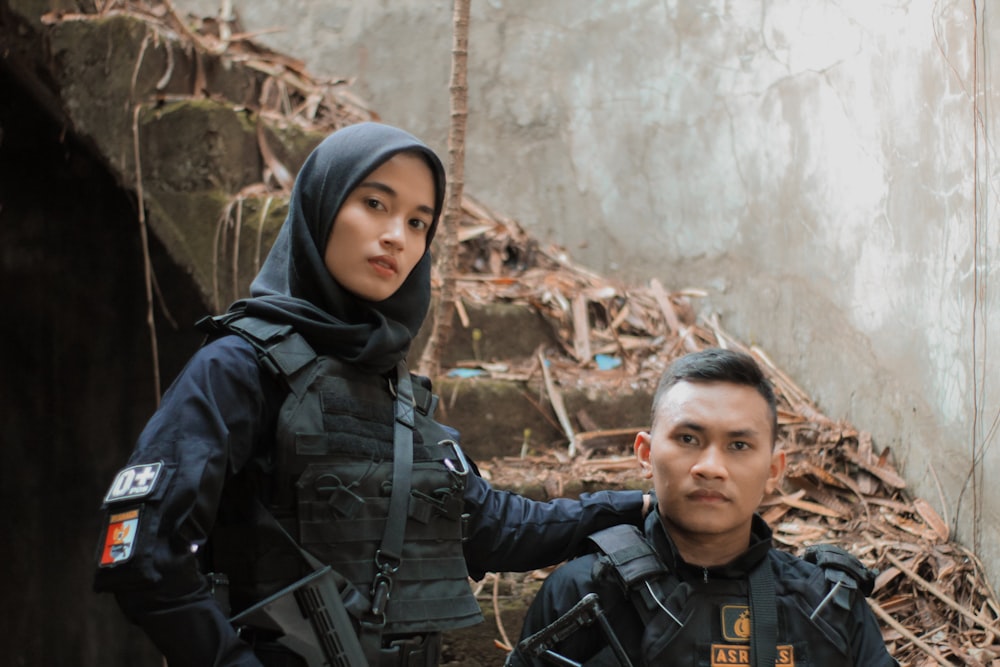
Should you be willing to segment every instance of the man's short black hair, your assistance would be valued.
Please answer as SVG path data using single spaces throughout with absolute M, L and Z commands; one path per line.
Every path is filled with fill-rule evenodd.
M 655 419 L 658 405 L 663 396 L 675 385 L 681 382 L 724 382 L 752 387 L 764 398 L 768 406 L 772 423 L 772 443 L 777 439 L 777 407 L 776 398 L 771 384 L 756 361 L 746 353 L 718 348 L 708 348 L 703 350 L 685 355 L 675 360 L 661 377 L 652 402 L 651 417 L 651 426 Z

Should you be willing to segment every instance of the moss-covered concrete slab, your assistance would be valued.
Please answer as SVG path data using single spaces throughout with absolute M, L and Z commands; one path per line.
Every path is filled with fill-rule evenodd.
M 528 453 L 569 443 L 545 394 L 541 378 L 528 382 L 482 378 L 459 378 L 444 377 L 435 381 L 435 389 L 440 398 L 438 413 L 439 419 L 461 431 L 463 448 L 475 459 L 519 455 L 526 443 Z M 644 428 L 648 421 L 651 395 L 645 390 L 620 389 L 610 394 L 606 389 L 592 392 L 584 388 L 562 389 L 562 398 L 575 429 L 582 430 L 575 416 L 582 412 L 602 428 Z
M 45 21 L 41 17 L 47 10 L 76 11 L 74 3 L 10 0 L 0 21 L 11 58 L 17 57 L 18 74 L 37 94 L 45 108 L 95 152 L 118 183 L 141 198 L 150 232 L 162 242 L 175 261 L 192 275 L 208 307 L 223 305 L 244 295 L 287 210 L 287 197 L 264 185 L 266 175 L 278 171 L 293 175 L 324 135 L 275 116 L 265 116 L 255 111 L 269 75 L 226 56 L 192 48 L 164 27 L 123 13 Z
M 450 367 L 462 362 L 493 362 L 531 357 L 541 345 L 548 346 L 556 344 L 557 340 L 550 325 L 537 311 L 524 303 L 467 303 L 463 305 L 469 323 L 465 326 L 454 308 L 451 313 L 452 332 L 446 346 L 441 351 L 441 367 Z M 411 365 L 415 366 L 430 334 L 433 313 L 440 305 L 435 301 L 426 324 L 414 341 L 410 357 Z

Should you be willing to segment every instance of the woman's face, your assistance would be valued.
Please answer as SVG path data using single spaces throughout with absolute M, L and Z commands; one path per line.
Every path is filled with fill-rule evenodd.
M 371 301 L 382 301 L 395 293 L 424 254 L 428 232 L 433 221 L 435 197 L 435 185 L 431 170 L 420 156 L 400 152 L 385 162 L 370 174 L 348 196 L 335 217 L 324 255 L 325 266 L 339 284 L 359 297 Z

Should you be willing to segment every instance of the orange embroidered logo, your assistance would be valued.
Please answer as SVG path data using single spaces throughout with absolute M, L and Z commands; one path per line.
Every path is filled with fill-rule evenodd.
M 750 650 L 748 646 L 739 646 L 720 644 L 711 644 L 711 667 L 750 667 Z M 778 645 L 775 667 L 795 667 L 794 652 L 792 645 Z
M 726 641 L 735 642 L 748 642 L 751 634 L 751 620 L 749 607 L 745 605 L 724 605 L 721 607 L 722 621 L 722 629 L 723 637 Z

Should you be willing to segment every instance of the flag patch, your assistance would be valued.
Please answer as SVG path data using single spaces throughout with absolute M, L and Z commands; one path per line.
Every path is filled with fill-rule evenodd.
M 116 476 L 104 499 L 106 503 L 111 503 L 139 499 L 149 496 L 156 487 L 161 475 L 162 462 L 139 464 L 128 467 L 120 471 Z
M 139 516 L 140 510 L 137 508 L 124 512 L 110 515 L 106 534 L 99 564 L 102 567 L 113 566 L 129 560 L 133 553 L 135 538 L 138 532 Z

